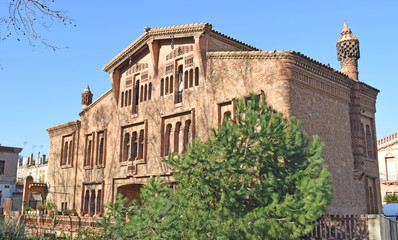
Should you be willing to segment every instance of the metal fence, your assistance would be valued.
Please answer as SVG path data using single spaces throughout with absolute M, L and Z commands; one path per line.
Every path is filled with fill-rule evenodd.
M 324 239 L 369 239 L 369 233 L 367 217 L 366 215 L 323 215 L 317 222 L 317 226 L 309 233 L 306 235 L 301 237 L 302 240 L 313 239 L 311 240 Z

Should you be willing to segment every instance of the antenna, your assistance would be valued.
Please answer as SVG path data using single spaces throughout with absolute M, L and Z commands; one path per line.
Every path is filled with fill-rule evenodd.
M 23 145 L 24 143 L 23 154 L 25 156 L 26 151 L 25 153 L 27 143 L 29 142 L 25 141 L 24 141 Z
M 33 144 L 32 147 L 32 153 L 34 153 L 35 152 L 36 144 Z

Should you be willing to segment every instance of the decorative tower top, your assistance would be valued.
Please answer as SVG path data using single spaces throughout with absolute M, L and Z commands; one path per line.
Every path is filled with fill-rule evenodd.
M 344 21 L 344 27 L 338 40 L 336 45 L 337 49 L 337 53 L 338 59 L 341 63 L 341 69 L 342 73 L 347 74 L 351 78 L 358 81 L 358 60 L 360 57 L 359 45 L 359 41 L 354 35 L 351 30 L 348 26 L 346 21 Z
M 81 103 L 83 107 L 83 110 L 89 105 L 92 103 L 92 99 L 93 95 L 90 90 L 88 83 L 84 91 L 82 92 L 81 97 Z

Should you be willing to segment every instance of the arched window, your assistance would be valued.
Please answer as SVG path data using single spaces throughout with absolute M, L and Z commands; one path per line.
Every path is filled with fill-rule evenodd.
M 83 212 L 87 214 L 89 211 L 89 203 L 90 197 L 89 190 L 86 190 L 85 193 L 84 203 Z
M 186 151 L 186 147 L 187 143 L 189 146 L 191 142 L 191 120 L 187 120 L 185 121 L 184 134 L 183 151 L 184 152 Z
M 138 153 L 137 155 L 137 132 L 134 131 L 132 134 L 132 140 L 131 138 L 132 145 L 131 149 L 133 150 L 131 150 L 132 154 L 132 161 L 134 161 L 137 157 Z
M 148 94 L 147 88 L 147 84 L 145 84 L 144 91 L 144 101 L 148 100 L 147 99 L 147 95 L 148 97 L 147 93 Z
M 195 69 L 195 86 L 198 86 L 199 84 L 199 69 L 197 66 Z
M 140 102 L 144 101 L 143 100 L 144 91 L 143 90 L 143 86 L 141 86 L 141 91 Z
M 128 93 L 129 93 L 128 96 L 128 105 L 131 105 L 131 88 Z
M 139 84 L 140 86 L 139 80 L 137 80 L 135 86 L 133 90 L 133 101 L 134 99 L 133 113 L 138 113 L 139 97 L 140 94 L 139 89 Z
M 180 145 L 181 141 L 180 136 L 181 122 L 177 122 L 175 127 L 174 138 L 174 152 L 178 153 L 179 152 L 181 151 Z
M 149 84 L 148 91 L 148 100 L 152 99 L 151 98 L 152 85 L 151 81 Z
M 170 92 L 168 91 L 169 85 L 169 79 L 170 78 L 166 77 L 165 82 L 165 95 L 166 95 Z
M 102 135 L 99 141 L 100 141 L 99 144 L 99 151 L 98 160 L 98 164 L 101 165 L 103 164 L 104 152 L 104 136 Z
M 160 85 L 160 96 L 163 96 L 164 84 L 164 80 L 162 77 Z
M 124 92 L 121 93 L 121 98 L 120 103 L 121 101 L 121 107 L 125 106 L 124 105 Z
M 144 130 L 140 130 L 139 135 L 138 153 L 138 158 L 136 159 L 141 159 L 143 158 L 144 144 Z
M 127 106 L 128 104 L 128 91 L 126 91 L 125 94 L 125 104 L 123 105 Z
M 230 111 L 226 111 L 225 113 L 224 111 L 223 119 L 230 119 L 231 117 L 231 112 Z
M 366 125 L 366 134 L 367 150 L 367 154 L 369 157 L 373 157 L 372 142 L 372 138 L 369 125 Z
M 123 152 L 123 156 L 122 161 L 127 161 L 130 155 L 130 137 L 129 133 L 125 133 L 124 140 Z
M 172 93 L 173 93 L 173 75 L 171 75 L 170 78 L 170 88 L 169 92 Z
M 95 205 L 96 197 L 95 190 L 91 190 L 90 206 L 90 215 L 93 214 L 95 214 Z
M 102 213 L 102 191 L 100 190 L 98 190 L 97 197 L 96 212 L 97 214 Z
M 187 89 L 188 87 L 188 80 L 189 82 L 188 77 L 188 71 L 185 71 L 184 76 L 184 89 Z
M 190 69 L 189 76 L 189 87 L 193 87 L 193 69 Z
M 164 155 L 165 156 L 166 156 L 170 154 L 171 142 L 170 140 L 171 134 L 172 125 L 170 124 L 168 124 L 166 128 L 165 137 Z

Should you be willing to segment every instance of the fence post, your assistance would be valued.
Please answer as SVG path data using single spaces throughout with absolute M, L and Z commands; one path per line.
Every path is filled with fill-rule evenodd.
M 369 236 L 369 240 L 383 240 L 382 235 L 381 226 L 381 222 L 380 215 L 378 214 L 368 214 L 368 222 Z

